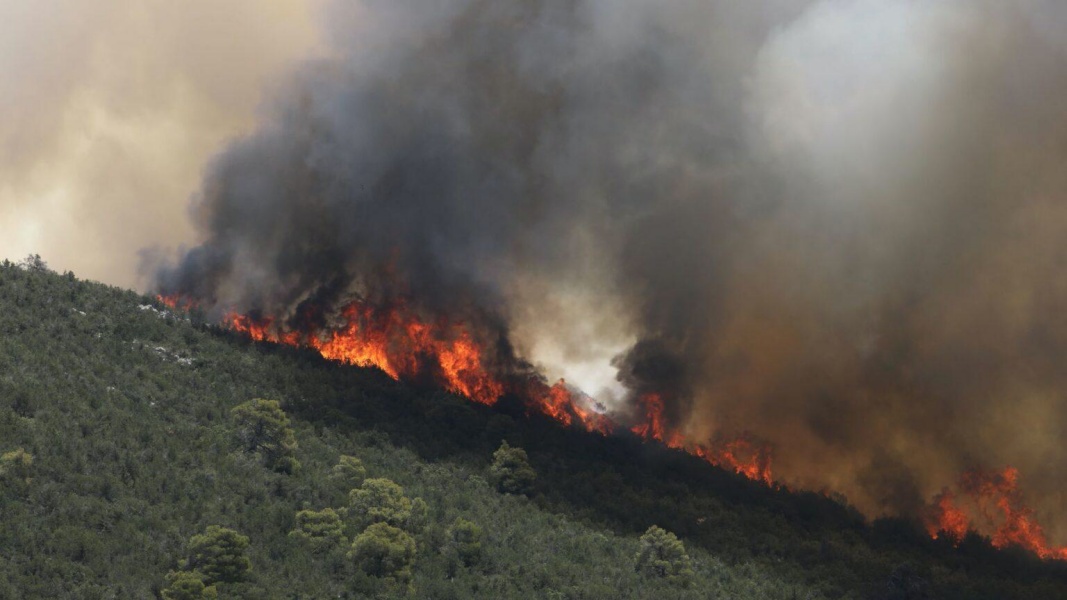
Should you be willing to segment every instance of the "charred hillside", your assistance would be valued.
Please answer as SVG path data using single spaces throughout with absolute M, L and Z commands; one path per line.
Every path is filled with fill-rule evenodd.
M 182 569 L 190 539 L 216 524 L 247 535 L 251 573 L 240 582 L 217 584 L 220 597 L 275 598 L 376 597 L 475 598 L 907 598 L 986 599 L 1067 597 L 1067 565 L 1016 549 L 996 550 L 988 539 L 972 534 L 958 543 L 930 539 L 920 524 L 894 518 L 868 522 L 842 498 L 772 487 L 686 453 L 625 433 L 607 437 L 530 410 L 521 398 L 505 396 L 492 407 L 471 402 L 432 384 L 400 383 L 382 372 L 326 361 L 316 351 L 260 342 L 205 321 L 202 314 L 174 312 L 153 299 L 28 265 L 3 264 L 0 275 L 0 455 L 21 449 L 33 458 L 23 473 L 6 461 L 0 493 L 0 598 L 159 598 L 168 586 L 167 573 Z M 343 553 L 316 552 L 293 536 L 298 512 L 346 505 L 349 487 L 332 475 L 341 455 L 359 457 L 369 478 L 389 478 L 426 505 L 409 584 L 398 586 L 360 572 Z M 244 451 L 231 409 L 256 397 L 280 400 L 298 444 L 291 454 L 300 468 L 273 470 Z M 653 524 L 676 533 L 692 559 L 693 575 L 687 587 L 640 575 L 633 566 L 641 534 Z M 529 496 L 500 494 L 487 480 L 487 468 L 502 440 L 525 449 L 538 478 Z M 457 518 L 472 522 L 482 531 L 480 560 L 468 565 L 449 552 Z

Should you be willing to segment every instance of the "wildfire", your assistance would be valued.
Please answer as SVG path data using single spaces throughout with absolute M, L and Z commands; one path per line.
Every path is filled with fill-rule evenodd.
M 198 304 L 194 301 L 188 298 L 178 295 L 157 295 L 156 299 L 169 309 L 188 311 L 197 308 Z
M 943 536 L 958 544 L 969 530 L 970 523 L 966 513 L 956 506 L 956 496 L 947 488 L 935 497 L 933 505 L 930 509 L 930 514 L 927 525 L 928 532 L 935 540 Z
M 744 435 L 738 438 L 718 442 L 710 446 L 688 443 L 684 435 L 679 431 L 669 429 L 664 413 L 664 400 L 661 394 L 650 393 L 644 395 L 639 399 L 644 411 L 644 419 L 630 430 L 643 439 L 659 441 L 668 447 L 680 449 L 699 457 L 714 465 L 736 472 L 756 481 L 761 481 L 770 486 L 773 482 L 771 469 L 772 451 L 769 445 L 755 442 L 750 436 Z
M 534 385 L 534 389 L 528 395 L 531 400 L 531 408 L 558 421 L 565 426 L 577 425 L 588 431 L 595 432 L 605 435 L 612 433 L 615 429 L 615 423 L 603 412 L 603 407 L 597 404 L 592 398 L 577 390 L 570 388 L 562 378 L 550 387 L 539 383 Z
M 992 531 L 992 546 L 999 548 L 1017 546 L 1032 551 L 1041 558 L 1067 560 L 1067 547 L 1054 547 L 1049 544 L 1041 526 L 1035 521 L 1033 510 L 1024 504 L 1018 483 L 1018 470 L 1007 466 L 1002 472 L 993 472 L 974 470 L 963 473 L 958 486 L 963 499 L 946 489 L 935 498 L 927 516 L 927 532 L 936 539 L 944 534 L 958 544 L 969 530 L 976 529 L 970 514 L 978 513 L 981 517 L 981 524 L 988 526 Z
M 340 311 L 345 323 L 342 328 L 323 330 L 279 332 L 272 318 L 255 319 L 232 312 L 223 319 L 234 330 L 245 333 L 255 340 L 294 345 L 304 344 L 316 350 L 325 358 L 364 367 L 377 367 L 394 379 L 417 379 L 428 373 L 446 389 L 486 405 L 493 405 L 504 392 L 504 385 L 491 375 L 484 363 L 485 352 L 462 326 L 442 321 L 432 326 L 402 304 L 387 310 L 377 310 L 363 302 L 352 302 Z
M 566 426 L 607 435 L 621 430 L 687 453 L 766 485 L 775 485 L 772 476 L 773 448 L 748 435 L 701 444 L 689 442 L 683 432 L 673 427 L 665 411 L 667 402 L 661 393 L 644 393 L 637 398 L 637 414 L 619 417 L 608 414 L 603 406 L 561 379 L 551 386 L 537 376 L 515 377 L 498 376 L 487 349 L 465 325 L 441 319 L 427 321 L 401 302 L 384 310 L 356 300 L 340 310 L 341 326 L 310 326 L 288 330 L 270 317 L 257 318 L 232 312 L 223 317 L 223 324 L 255 340 L 313 348 L 325 358 L 363 367 L 377 367 L 395 380 L 424 380 L 427 376 L 450 391 L 486 405 L 494 405 L 503 394 L 513 394 L 525 400 L 529 413 L 540 413 Z M 1016 469 L 1009 467 L 1000 472 L 970 470 L 961 477 L 955 492 L 947 488 L 935 497 L 924 515 L 927 531 L 934 539 L 945 537 L 958 545 L 970 530 L 992 531 L 993 547 L 1020 546 L 1042 558 L 1067 560 L 1067 547 L 1051 547 L 1032 510 L 1023 503 Z M 171 309 L 186 310 L 198 307 L 198 303 L 180 296 L 157 296 L 160 301 Z
M 697 446 L 695 453 L 712 463 L 724 468 L 728 468 L 749 478 L 771 485 L 773 481 L 771 471 L 773 455 L 771 447 L 765 443 L 760 443 L 754 440 L 749 436 L 742 436 L 738 438 L 721 442 L 712 449 Z
M 676 448 L 680 447 L 685 443 L 679 432 L 668 432 L 665 423 L 663 398 L 660 394 L 650 393 L 641 396 L 639 400 L 644 412 L 642 421 L 631 428 L 632 432 L 642 438 L 660 441 L 669 447 Z
M 550 386 L 538 377 L 502 377 L 494 374 L 489 354 L 466 326 L 442 319 L 426 320 L 402 302 L 383 309 L 355 300 L 340 310 L 341 326 L 305 326 L 292 330 L 270 317 L 258 317 L 232 312 L 223 317 L 223 324 L 257 341 L 312 348 L 328 359 L 359 366 L 378 368 L 395 380 L 422 381 L 428 378 L 452 392 L 486 405 L 492 405 L 507 392 L 525 399 L 528 412 L 544 414 L 562 424 L 605 435 L 627 429 L 640 438 L 687 452 L 708 462 L 771 485 L 771 447 L 753 441 L 746 436 L 709 445 L 689 443 L 682 432 L 671 427 L 665 413 L 665 399 L 661 394 L 649 393 L 638 397 L 639 413 L 624 418 L 631 424 L 624 428 L 593 399 L 561 380 Z M 173 309 L 189 309 L 197 305 L 179 296 L 160 296 L 159 300 Z

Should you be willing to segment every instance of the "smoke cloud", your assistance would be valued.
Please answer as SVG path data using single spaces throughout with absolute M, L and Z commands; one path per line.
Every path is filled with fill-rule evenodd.
M 225 140 L 251 128 L 263 87 L 317 45 L 314 2 L 279 0 L 266 4 L 252 0 L 193 0 L 174 2 L 127 0 L 42 0 L 0 2 L 0 205 L 0 256 L 15 260 L 39 252 L 54 268 L 128 287 L 150 283 L 138 277 L 138 250 L 156 242 L 172 246 L 193 240 L 194 232 L 187 215 L 188 196 L 199 182 L 204 164 Z
M 329 7 L 325 52 L 295 69 L 268 99 L 256 130 L 230 144 L 211 164 L 195 201 L 195 223 L 202 242 L 159 271 L 159 286 L 225 308 L 291 317 L 301 305 L 336 306 L 346 298 L 413 298 L 426 313 L 456 315 L 501 326 L 517 353 L 623 410 L 634 391 L 665 391 L 673 424 L 695 440 L 747 433 L 777 445 L 776 475 L 793 485 L 842 491 L 867 514 L 918 513 L 919 506 L 970 466 L 1014 464 L 1054 539 L 1067 542 L 1065 504 L 1067 391 L 1067 203 L 1067 7 L 1052 0 L 828 1 L 450 1 L 366 0 Z

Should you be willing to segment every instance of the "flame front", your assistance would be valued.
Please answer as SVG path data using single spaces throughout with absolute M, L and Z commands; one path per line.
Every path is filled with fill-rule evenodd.
M 684 433 L 673 426 L 665 413 L 667 402 L 661 393 L 645 393 L 636 397 L 636 415 L 611 416 L 602 405 L 561 379 L 551 386 L 534 375 L 519 379 L 496 376 L 485 348 L 466 326 L 441 319 L 429 322 L 401 303 L 384 310 L 356 300 L 340 310 L 341 326 L 305 327 L 301 330 L 287 330 L 270 317 L 258 318 L 232 312 L 223 317 L 224 324 L 254 340 L 313 348 L 325 358 L 363 367 L 376 367 L 395 380 L 423 380 L 428 373 L 436 384 L 479 403 L 492 406 L 503 394 L 514 394 L 526 402 L 528 412 L 542 414 L 566 426 L 606 435 L 622 430 L 648 441 L 655 441 L 768 485 L 775 485 L 772 475 L 773 449 L 749 435 L 702 444 L 690 442 Z M 1067 547 L 1050 546 L 1041 526 L 1035 521 L 1034 512 L 1022 502 L 1017 470 L 1009 467 L 1000 472 L 970 471 L 961 476 L 956 493 L 947 488 L 935 497 L 924 515 L 927 531 L 934 539 L 944 537 L 958 545 L 971 530 L 991 530 L 993 547 L 1020 546 L 1042 558 L 1067 560 Z M 160 302 L 175 310 L 197 308 L 197 302 L 177 296 L 159 296 Z
M 1018 482 L 1018 469 L 1007 467 L 999 473 L 976 470 L 965 472 L 959 481 L 960 497 L 946 489 L 936 497 L 927 517 L 927 531 L 934 539 L 947 534 L 957 545 L 967 532 L 977 528 L 975 521 L 993 530 L 991 544 L 997 548 L 1016 546 L 1027 549 L 1042 558 L 1067 560 L 1067 546 L 1056 547 L 1049 544 L 1042 528 L 1035 520 L 1033 510 L 1024 504 Z M 978 519 L 971 519 L 972 514 L 979 515 Z
M 486 405 L 493 405 L 504 392 L 504 385 L 486 368 L 484 349 L 475 342 L 463 326 L 442 321 L 432 326 L 402 304 L 387 310 L 378 310 L 363 302 L 353 302 L 342 308 L 343 326 L 335 329 L 280 332 L 271 318 L 257 319 L 235 313 L 228 314 L 224 320 L 234 330 L 247 334 L 254 340 L 294 345 L 305 345 L 316 350 L 325 358 L 363 367 L 377 367 L 394 379 L 415 380 L 429 372 L 434 381 L 450 391 Z
M 608 415 L 603 412 L 604 408 L 587 395 L 575 389 L 570 388 L 562 378 L 550 387 L 538 382 L 528 388 L 526 395 L 532 409 L 554 419 L 565 426 L 577 426 L 587 431 L 608 435 L 615 431 L 615 424 Z
M 733 471 L 751 479 L 772 485 L 772 451 L 769 445 L 757 442 L 747 435 L 707 445 L 689 443 L 680 431 L 671 429 L 664 414 L 665 403 L 662 395 L 654 393 L 642 395 L 639 401 L 643 408 L 643 420 L 630 430 L 643 439 L 659 441 L 668 447 L 680 449 L 699 457 L 714 465 Z
M 384 310 L 356 300 L 340 310 L 342 325 L 334 327 L 305 326 L 302 330 L 288 330 L 269 317 L 256 318 L 235 312 L 227 313 L 222 320 L 225 325 L 257 341 L 312 348 L 328 359 L 363 367 L 376 367 L 395 380 L 424 380 L 428 373 L 433 381 L 452 392 L 486 405 L 492 405 L 507 392 L 525 400 L 529 411 L 542 414 L 563 424 L 606 436 L 620 430 L 618 423 L 598 402 L 561 380 L 550 386 L 537 377 L 516 381 L 494 375 L 485 350 L 465 326 L 444 320 L 427 321 L 401 303 Z M 664 413 L 665 403 L 662 394 L 649 393 L 638 397 L 640 412 L 626 419 L 634 424 L 622 428 L 647 441 L 657 441 L 670 448 L 682 450 L 715 465 L 771 485 L 771 449 L 765 444 L 757 444 L 746 436 L 710 445 L 690 443 L 682 432 L 670 426 Z M 159 300 L 170 308 L 187 309 L 197 305 L 178 296 L 160 296 Z

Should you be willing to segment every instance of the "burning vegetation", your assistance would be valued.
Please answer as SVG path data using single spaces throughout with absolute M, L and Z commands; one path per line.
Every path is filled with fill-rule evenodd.
M 382 310 L 360 301 L 350 301 L 340 311 L 339 325 L 315 326 L 314 309 L 297 319 L 306 329 L 294 328 L 273 317 L 255 317 L 231 311 L 224 314 L 222 324 L 256 341 L 311 348 L 330 360 L 362 367 L 377 368 L 395 380 L 435 385 L 489 407 L 506 394 L 520 398 L 529 412 L 544 415 L 564 425 L 608 436 L 625 430 L 643 440 L 678 449 L 756 481 L 776 486 L 772 475 L 773 447 L 748 435 L 706 444 L 688 441 L 683 432 L 669 424 L 662 392 L 639 393 L 634 403 L 637 408 L 632 414 L 612 414 L 606 407 L 561 379 L 550 386 L 542 376 L 510 355 L 510 369 L 501 369 L 500 352 L 489 352 L 490 344 L 467 325 L 443 319 L 425 320 L 402 301 Z M 972 470 L 962 474 L 955 492 L 947 488 L 934 497 L 923 516 L 928 534 L 935 539 L 946 538 L 958 545 L 969 532 L 990 532 L 994 548 L 1021 547 L 1045 559 L 1067 560 L 1067 548 L 1050 545 L 1031 508 L 1024 505 L 1016 468 L 1008 467 L 1000 472 Z M 190 309 L 199 303 L 179 295 L 158 296 L 159 301 L 173 309 Z
M 327 327 L 315 324 L 313 310 L 297 319 L 306 329 L 292 328 L 271 317 L 255 317 L 230 311 L 223 314 L 223 325 L 256 341 L 312 348 L 327 359 L 356 366 L 377 368 L 395 380 L 435 385 L 476 402 L 491 406 L 507 393 L 522 400 L 529 412 L 544 415 L 562 424 L 605 435 L 626 430 L 644 440 L 684 451 L 754 480 L 772 485 L 772 450 L 769 444 L 757 442 L 748 435 L 711 444 L 691 443 L 682 432 L 668 423 L 661 394 L 649 393 L 639 396 L 637 414 L 612 414 L 607 407 L 561 379 L 549 386 L 545 378 L 513 357 L 490 351 L 490 344 L 467 325 L 440 318 L 431 321 L 421 318 L 405 302 L 397 302 L 386 309 L 377 309 L 365 302 L 351 301 L 339 311 L 339 324 Z M 198 302 L 175 295 L 158 297 L 166 306 L 177 309 L 195 307 Z
M 1019 475 L 1017 468 L 1007 467 L 999 472 L 972 470 L 964 473 L 957 484 L 958 494 L 946 489 L 936 496 L 927 513 L 926 520 L 928 533 L 936 539 L 946 537 L 958 545 L 969 531 L 991 532 L 992 545 L 997 548 L 1018 547 L 1031 551 L 1041 558 L 1067 560 L 1067 546 L 1057 547 L 1049 544 L 1043 529 L 1035 520 L 1034 511 L 1024 503 L 1018 481 Z

